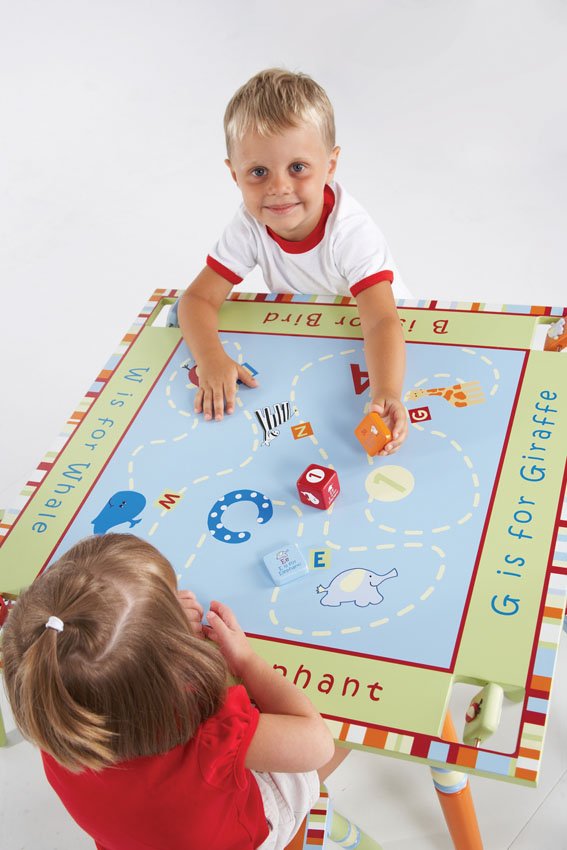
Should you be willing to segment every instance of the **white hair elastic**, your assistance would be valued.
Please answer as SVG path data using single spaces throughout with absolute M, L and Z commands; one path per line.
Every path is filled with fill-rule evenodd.
M 64 629 L 64 623 L 59 617 L 55 616 L 50 616 L 46 624 L 45 623 L 45 628 L 51 628 L 61 633 Z

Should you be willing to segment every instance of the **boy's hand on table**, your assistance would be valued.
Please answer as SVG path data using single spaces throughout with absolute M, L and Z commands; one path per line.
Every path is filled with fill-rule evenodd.
M 386 444 L 383 450 L 379 452 L 379 456 L 389 456 L 396 452 L 400 447 L 406 438 L 408 430 L 408 421 L 406 408 L 398 398 L 383 398 L 372 403 L 370 410 L 376 412 L 384 421 L 388 427 L 392 435 L 392 440 Z
M 196 636 L 203 636 L 202 620 L 204 611 L 193 592 L 186 590 L 180 590 L 177 594 L 180 604 L 189 622 L 191 629 Z
M 222 420 L 225 410 L 227 414 L 232 414 L 234 410 L 237 380 L 250 387 L 255 388 L 259 384 L 246 368 L 240 365 L 223 353 L 220 357 L 212 358 L 198 365 L 197 372 L 199 383 L 194 402 L 194 412 L 203 413 L 206 420 Z

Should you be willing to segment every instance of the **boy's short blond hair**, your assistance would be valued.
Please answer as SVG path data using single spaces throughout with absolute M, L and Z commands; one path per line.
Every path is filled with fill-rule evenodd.
M 238 89 L 229 102 L 225 112 L 224 124 L 227 152 L 230 159 L 232 146 L 250 130 L 254 130 L 263 136 L 270 136 L 290 127 L 298 126 L 302 122 L 310 123 L 317 127 L 328 150 L 335 148 L 335 127 L 333 107 L 324 89 L 305 73 L 295 73 L 279 68 L 271 68 L 259 72 Z

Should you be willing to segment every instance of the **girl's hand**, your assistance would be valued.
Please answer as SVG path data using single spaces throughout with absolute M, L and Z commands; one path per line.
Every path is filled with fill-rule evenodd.
M 408 422 L 406 409 L 401 401 L 396 398 L 382 398 L 371 404 L 371 410 L 377 413 L 384 421 L 388 427 L 392 435 L 392 440 L 384 446 L 383 450 L 379 452 L 379 456 L 388 456 L 396 452 L 402 444 L 407 435 L 408 427 Z
M 250 660 L 254 656 L 254 652 L 245 634 L 240 627 L 234 613 L 228 606 L 216 601 L 212 601 L 210 609 L 206 616 L 210 627 L 206 630 L 207 636 L 216 642 L 230 669 L 233 674 L 240 677 Z
M 197 599 L 194 593 L 188 590 L 180 590 L 177 594 L 180 604 L 189 622 L 191 629 L 196 636 L 203 636 L 202 620 L 204 612 L 203 608 Z

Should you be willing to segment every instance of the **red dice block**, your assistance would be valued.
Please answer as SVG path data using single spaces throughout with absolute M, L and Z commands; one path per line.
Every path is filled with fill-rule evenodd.
M 338 476 L 335 470 L 315 464 L 310 464 L 296 482 L 301 502 L 312 507 L 325 510 L 334 502 L 340 491 Z

